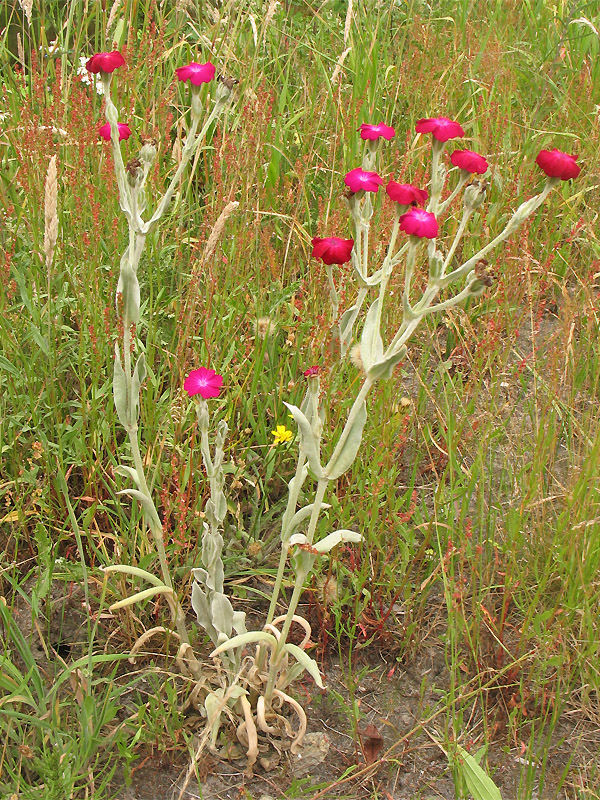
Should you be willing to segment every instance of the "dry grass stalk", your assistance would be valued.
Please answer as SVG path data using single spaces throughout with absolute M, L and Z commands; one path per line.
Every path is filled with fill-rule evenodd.
M 279 0 L 270 0 L 270 1 L 264 20 L 264 24 L 265 30 L 272 20 L 274 16 L 275 12 L 277 8 L 280 4 Z
M 24 12 L 27 19 L 29 25 L 31 25 L 31 18 L 32 12 L 33 0 L 19 0 L 20 5 Z
M 25 67 L 25 58 L 23 45 L 20 33 L 18 31 L 17 36 L 17 46 L 18 58 L 21 65 L 24 70 Z
M 353 12 L 353 0 L 349 0 L 348 5 L 345 21 L 344 32 L 344 45 L 346 45 L 349 37 L 352 22 Z
M 44 249 L 47 269 L 51 265 L 58 235 L 58 219 L 57 208 L 58 188 L 57 177 L 56 154 L 50 160 L 47 172 L 45 184 L 45 210 Z
M 114 0 L 113 4 L 110 11 L 106 27 L 106 36 L 108 40 L 108 37 L 113 25 L 114 24 L 121 4 L 121 0 Z
M 239 205 L 239 201 L 230 201 L 225 207 L 218 218 L 210 234 L 200 261 L 201 264 L 205 264 L 214 253 L 217 244 L 221 236 L 228 218 Z
M 338 59 L 336 66 L 332 74 L 331 82 L 334 83 L 338 80 L 342 70 L 344 62 L 351 50 L 349 46 L 343 52 Z

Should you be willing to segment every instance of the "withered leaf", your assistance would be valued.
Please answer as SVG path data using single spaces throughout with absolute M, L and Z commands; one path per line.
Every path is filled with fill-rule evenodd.
M 379 753 L 383 747 L 383 738 L 376 727 L 371 723 L 368 726 L 359 732 L 362 750 L 366 766 L 373 764 L 377 759 Z

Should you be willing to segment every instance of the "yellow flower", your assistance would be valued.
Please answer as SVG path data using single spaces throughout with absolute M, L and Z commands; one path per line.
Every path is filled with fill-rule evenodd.
M 290 430 L 286 429 L 285 425 L 277 425 L 275 430 L 271 432 L 274 437 L 274 444 L 277 445 L 287 442 L 291 441 L 293 437 L 293 434 Z

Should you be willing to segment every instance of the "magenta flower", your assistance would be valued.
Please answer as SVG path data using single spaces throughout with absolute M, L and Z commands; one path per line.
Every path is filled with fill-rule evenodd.
M 402 205 L 422 205 L 428 200 L 428 192 L 409 184 L 400 184 L 394 181 L 389 181 L 385 191 L 391 200 Z
M 365 171 L 360 168 L 357 168 L 347 173 L 344 180 L 346 185 L 355 193 L 361 191 L 376 192 L 379 190 L 379 186 L 383 184 L 383 179 L 377 173 L 373 172 Z
M 312 240 L 313 249 L 312 256 L 323 260 L 326 265 L 339 264 L 343 264 L 347 262 L 351 259 L 351 254 L 354 243 L 354 239 L 343 239 L 336 237 L 322 238 L 314 237 Z
M 417 121 L 416 128 L 416 132 L 421 133 L 432 133 L 433 137 L 441 142 L 445 142 L 451 139 L 464 136 L 464 131 L 460 124 L 444 117 L 438 118 L 424 118 Z
M 391 140 L 395 135 L 395 129 L 382 123 L 374 124 L 362 123 L 360 129 L 360 135 L 363 140 L 376 140 L 381 137 L 385 138 L 387 140 Z
M 184 388 L 190 397 L 199 394 L 205 399 L 218 397 L 223 383 L 223 376 L 217 374 L 214 370 L 201 367 L 189 373 L 184 382 Z
M 423 209 L 417 208 L 413 208 L 400 216 L 399 221 L 400 229 L 409 234 L 421 238 L 435 239 L 437 235 L 439 228 L 434 214 Z
M 113 51 L 111 52 L 103 52 L 93 55 L 86 63 L 86 69 L 92 73 L 97 74 L 101 72 L 107 73 L 111 73 L 116 69 L 124 65 L 125 61 L 123 57 L 119 51 Z
M 128 139 L 132 133 L 128 125 L 124 123 L 117 123 L 118 127 L 119 137 L 119 141 Z M 98 132 L 101 137 L 107 141 L 111 141 L 111 128 L 110 123 L 107 122 L 98 129 Z
M 178 80 L 184 82 L 189 80 L 194 86 L 198 86 L 203 83 L 207 83 L 214 79 L 216 70 L 215 66 L 210 62 L 203 64 L 193 62 L 188 65 L 180 67 L 175 70 Z
M 467 150 L 457 150 L 452 153 L 450 160 L 452 164 L 467 172 L 474 174 L 484 174 L 487 170 L 489 165 L 485 158 L 473 151 Z
M 551 151 L 545 150 L 540 151 L 535 161 L 548 177 L 560 178 L 562 180 L 568 180 L 577 177 L 581 171 L 581 167 L 576 164 L 577 156 L 570 155 L 555 148 Z
M 319 373 L 320 369 L 318 365 L 313 365 L 305 370 L 303 374 L 305 378 L 316 377 L 320 374 Z

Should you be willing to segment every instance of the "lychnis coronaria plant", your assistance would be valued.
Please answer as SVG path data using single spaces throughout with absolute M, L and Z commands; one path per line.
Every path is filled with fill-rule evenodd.
M 389 378 L 406 353 L 406 343 L 425 316 L 447 309 L 482 293 L 493 282 L 487 270 L 485 256 L 514 233 L 541 204 L 560 181 L 576 177 L 580 171 L 574 157 L 556 150 L 541 152 L 536 161 L 547 176 L 541 192 L 519 206 L 503 230 L 461 262 L 455 259 L 469 223 L 486 200 L 488 161 L 473 150 L 453 150 L 448 161 L 457 171 L 455 185 L 450 192 L 445 190 L 449 172 L 444 162 L 449 141 L 465 136 L 461 124 L 443 117 L 418 120 L 416 133 L 431 134 L 432 174 L 427 188 L 387 181 L 387 201 L 393 203 L 393 223 L 384 260 L 375 270 L 370 265 L 370 231 L 374 199 L 385 182 L 376 170 L 377 152 L 382 140 L 391 140 L 395 129 L 383 124 L 361 126 L 361 136 L 365 141 L 364 163 L 346 174 L 345 181 L 354 239 L 335 236 L 313 238 L 313 256 L 321 259 L 326 267 L 334 316 L 338 318 L 339 304 L 332 268 L 350 261 L 356 284 L 355 299 L 339 318 L 338 337 L 342 357 L 355 341 L 363 379 L 338 440 L 329 442 L 324 435 L 325 410 L 320 400 L 319 371 L 315 366 L 306 370 L 307 390 L 302 406 L 287 405 L 299 431 L 299 451 L 295 473 L 288 486 L 288 499 L 281 523 L 281 557 L 264 629 L 241 633 L 218 645 L 212 656 L 229 654 L 250 643 L 257 643 L 256 655 L 247 657 L 255 698 L 251 713 L 246 714 L 244 731 L 249 735 L 248 757 L 254 761 L 262 743 L 280 730 L 284 705 L 292 704 L 299 723 L 291 749 L 298 748 L 307 726 L 303 709 L 283 690 L 306 669 L 320 687 L 322 683 L 317 665 L 304 649 L 310 638 L 310 626 L 296 611 L 307 579 L 317 560 L 341 543 L 361 541 L 360 531 L 338 529 L 319 539 L 317 535 L 319 516 L 328 506 L 325 499 L 340 477 L 349 470 L 358 453 L 367 419 L 366 398 L 375 384 Z M 389 332 L 382 323 L 385 302 L 396 302 L 386 288 L 394 271 L 402 268 L 403 288 L 401 300 L 402 318 L 397 330 Z M 275 616 L 285 572 L 290 566 L 295 578 L 285 616 Z M 427 278 L 425 289 L 416 297 L 412 279 L 424 263 Z M 293 624 L 302 627 L 304 635 L 300 645 L 291 644 L 287 638 Z M 301 504 L 307 482 L 313 481 L 312 501 Z M 459 223 L 446 226 L 447 219 L 455 214 L 458 208 Z M 364 314 L 363 308 L 370 292 L 374 294 Z M 445 290 L 451 293 L 443 301 L 437 298 Z M 462 204 L 454 203 L 462 191 Z M 446 237 L 446 227 L 454 233 Z
M 288 688 L 306 671 L 320 688 L 324 684 L 317 664 L 306 652 L 311 636 L 310 624 L 296 613 L 304 586 L 317 561 L 341 543 L 359 543 L 361 531 L 336 529 L 321 538 L 317 536 L 320 513 L 329 507 L 325 499 L 357 457 L 367 419 L 366 397 L 377 382 L 388 379 L 406 353 L 406 344 L 424 317 L 482 294 L 491 282 L 484 256 L 512 235 L 541 205 L 555 185 L 580 174 L 575 157 L 557 150 L 542 150 L 536 160 L 547 177 L 541 192 L 519 206 L 501 232 L 462 261 L 457 258 L 467 227 L 486 200 L 488 164 L 485 157 L 469 149 L 454 149 L 448 160 L 453 172 L 444 164 L 449 141 L 464 137 L 462 125 L 446 117 L 419 119 L 415 132 L 431 136 L 431 173 L 427 188 L 383 178 L 376 170 L 381 142 L 393 140 L 395 129 L 383 123 L 363 124 L 359 131 L 365 147 L 362 165 L 349 171 L 344 180 L 353 236 L 337 235 L 313 238 L 313 256 L 322 260 L 326 268 L 341 358 L 355 345 L 363 376 L 339 438 L 327 441 L 318 365 L 305 369 L 306 393 L 300 406 L 287 405 L 299 433 L 298 456 L 280 525 L 281 554 L 265 624 L 260 630 L 247 631 L 245 614 L 235 610 L 224 589 L 223 527 L 227 512 L 224 459 L 228 425 L 220 420 L 211 439 L 209 404 L 223 391 L 223 377 L 205 366 L 192 370 L 183 387 L 196 405 L 202 457 L 210 489 L 204 516 L 200 565 L 194 569 L 191 602 L 198 621 L 214 645 L 212 665 L 201 664 L 194 653 L 167 564 L 161 521 L 146 480 L 138 433 L 140 391 L 146 372 L 143 353 L 136 359 L 136 326 L 140 317 L 140 291 L 137 274 L 146 239 L 162 218 L 185 169 L 210 125 L 227 104 L 231 81 L 219 83 L 212 110 L 198 133 L 204 110 L 200 87 L 214 79 L 214 65 L 195 62 L 177 69 L 177 78 L 191 85 L 191 121 L 177 171 L 155 211 L 146 218 L 145 183 L 156 154 L 156 143 L 146 139 L 137 157 L 124 165 L 119 143 L 133 134 L 127 123 L 120 123 L 110 92 L 113 72 L 125 63 L 119 52 L 97 54 L 88 60 L 88 69 L 101 77 L 106 103 L 106 124 L 99 129 L 100 136 L 111 141 L 121 207 L 129 226 L 129 244 L 121 258 L 116 304 L 122 327 L 122 341 L 115 344 L 114 399 L 118 417 L 128 435 L 133 464 L 120 466 L 116 471 L 134 484 L 123 491 L 141 505 L 161 564 L 160 578 L 135 566 L 113 565 L 105 571 L 128 574 L 146 581 L 150 586 L 112 605 L 113 610 L 162 593 L 169 604 L 179 645 L 177 664 L 193 685 L 188 701 L 206 720 L 199 744 L 228 757 L 244 751 L 249 771 L 256 761 L 271 765 L 273 749 L 299 751 L 306 729 L 306 713 Z M 392 203 L 393 221 L 383 262 L 374 269 L 371 263 L 371 224 L 376 200 Z M 385 304 L 393 299 L 386 289 L 395 270 L 402 270 L 401 323 L 390 332 L 383 323 Z M 353 299 L 342 315 L 333 268 L 350 262 L 354 282 L 343 293 Z M 283 617 L 276 614 L 287 569 L 293 572 L 293 590 Z M 419 294 L 412 283 L 417 270 L 425 271 L 426 287 Z M 274 432 L 276 442 L 288 442 L 292 434 L 282 424 Z M 235 742 L 220 737 L 225 722 L 234 726 Z M 148 639 L 165 628 L 153 628 L 136 641 L 135 651 Z M 288 641 L 293 624 L 302 630 L 299 644 Z M 445 190 L 451 173 L 455 187 Z M 305 487 L 313 483 L 312 497 Z M 456 214 L 459 221 L 446 224 Z
M 166 557 L 162 524 L 146 479 L 144 461 L 140 452 L 138 427 L 139 421 L 140 390 L 147 373 L 143 351 L 136 360 L 136 326 L 140 318 L 140 292 L 138 270 L 148 235 L 154 230 L 165 213 L 191 159 L 204 139 L 211 124 L 225 109 L 231 93 L 224 80 L 218 83 L 211 111 L 206 116 L 200 90 L 203 84 L 212 82 L 215 74 L 215 65 L 192 63 L 177 70 L 178 80 L 191 83 L 191 118 L 180 162 L 166 190 L 153 212 L 147 215 L 146 181 L 157 154 L 157 143 L 151 138 L 142 139 L 142 146 L 137 156 L 125 164 L 122 156 L 120 142 L 133 135 L 128 124 L 120 122 L 118 111 L 111 98 L 111 85 L 115 71 L 126 64 L 121 52 L 99 52 L 87 61 L 87 70 L 100 76 L 103 87 L 106 123 L 99 128 L 99 135 L 111 143 L 121 209 L 128 223 L 129 243 L 120 260 L 120 271 L 116 292 L 116 310 L 121 323 L 122 341 L 115 344 L 113 383 L 114 402 L 119 420 L 127 432 L 133 464 L 119 466 L 115 471 L 134 484 L 120 492 L 139 502 L 151 534 L 161 567 L 160 577 L 134 566 L 113 565 L 106 568 L 106 572 L 120 572 L 146 581 L 150 586 L 113 604 L 110 609 L 119 609 L 160 594 L 164 596 L 171 610 L 176 634 L 180 642 L 178 660 L 183 670 L 199 678 L 202 670 L 191 649 L 183 610 L 175 592 Z M 217 385 L 214 375 L 196 377 L 196 384 L 206 383 L 213 392 Z M 137 649 L 148 638 L 145 634 L 136 644 Z

